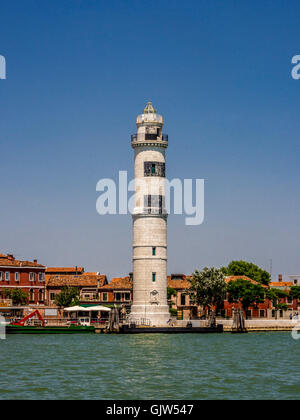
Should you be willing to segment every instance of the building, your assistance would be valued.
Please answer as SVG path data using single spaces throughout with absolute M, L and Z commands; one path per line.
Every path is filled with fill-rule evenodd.
M 246 314 L 247 318 L 265 318 L 269 317 L 269 313 L 272 308 L 272 303 L 266 298 L 265 301 L 249 307 Z M 238 308 L 242 308 L 242 303 L 234 303 L 230 302 L 226 299 L 224 302 L 224 305 L 219 314 L 220 315 L 227 318 L 232 318 L 233 314 L 233 310 Z M 268 286 L 262 284 L 244 275 L 240 275 L 238 276 L 228 276 L 225 278 L 225 282 L 228 283 L 231 281 L 236 281 L 240 279 L 248 281 L 254 284 L 258 284 L 264 288 L 264 289 L 268 289 Z
M 145 319 L 151 326 L 165 326 L 170 318 L 169 309 L 167 302 L 167 213 L 165 209 L 165 152 L 168 145 L 168 136 L 162 133 L 163 117 L 158 115 L 151 102 L 149 101 L 142 114 L 137 117 L 137 133 L 133 135 L 131 144 L 134 150 L 135 200 L 135 206 L 132 214 L 133 222 L 133 302 L 131 310 L 131 321 L 138 322 Z
M 168 280 L 168 287 L 175 289 L 177 295 L 172 297 L 173 308 L 178 310 L 178 319 L 186 319 L 193 318 L 191 319 L 199 318 L 205 315 L 205 309 L 192 303 L 189 295 L 190 281 L 189 282 L 190 277 L 182 274 L 172 274 Z M 267 311 L 272 309 L 270 302 L 266 299 L 264 302 L 249 307 L 247 315 L 250 318 L 266 318 L 270 312 Z M 217 316 L 228 318 L 232 318 L 234 309 L 242 307 L 241 303 L 232 303 L 225 299 L 222 306 L 218 310 Z M 241 279 L 249 281 L 254 284 L 258 283 L 246 276 L 229 276 L 225 278 L 225 282 L 227 283 Z M 261 285 L 267 289 L 267 286 Z
M 178 319 L 192 319 L 199 318 L 205 314 L 203 308 L 192 303 L 189 294 L 190 283 L 189 279 L 190 277 L 183 274 L 173 274 L 168 277 L 168 287 L 174 289 L 176 293 L 171 296 L 170 303 L 173 309 L 177 309 L 177 315 Z M 265 301 L 256 305 L 253 305 L 248 308 L 247 317 L 250 318 L 266 318 L 271 319 L 276 317 L 276 312 L 272 301 L 265 299 Z M 289 296 L 280 298 L 278 303 L 286 304 L 288 308 L 287 311 L 279 308 L 277 316 L 280 318 L 289 318 L 291 313 L 293 315 L 296 311 L 300 311 L 299 302 Z M 218 316 L 226 318 L 232 318 L 234 309 L 243 307 L 240 302 L 229 302 L 227 298 L 218 310 Z M 293 283 L 291 282 L 283 282 L 279 276 L 279 282 L 271 282 L 269 286 L 271 288 L 277 288 L 286 292 L 288 292 Z M 240 279 L 247 280 L 254 284 L 260 284 L 246 276 L 229 276 L 225 278 L 226 283 Z M 263 288 L 268 289 L 268 286 L 262 285 Z
M 47 267 L 46 271 L 46 275 L 80 275 L 84 274 L 84 269 L 83 267 L 79 267 L 75 266 L 77 267 Z
M 198 318 L 202 315 L 201 308 L 191 302 L 190 296 L 188 292 L 190 287 L 189 277 L 183 274 L 171 274 L 167 279 L 167 284 L 168 288 L 172 289 L 176 292 L 171 297 L 169 302 L 172 308 L 177 310 L 177 319 L 193 319 Z
M 290 295 L 279 299 L 279 303 L 287 305 L 287 310 L 285 311 L 281 309 L 279 311 L 279 318 L 288 318 L 294 315 L 295 313 L 300 311 L 300 303 L 297 299 L 293 299 Z M 298 286 L 298 283 L 300 276 L 289 276 L 290 281 L 283 281 L 283 277 L 282 274 L 279 274 L 277 282 L 270 282 L 270 288 L 275 288 L 283 291 L 289 294 L 290 288 L 293 286 Z M 275 315 L 275 310 L 276 309 L 272 308 L 272 317 L 276 316 Z
M 293 286 L 300 286 L 300 275 L 290 275 L 288 276 L 290 280 L 290 282 L 291 282 Z
M 45 296 L 45 271 L 46 267 L 44 265 L 38 264 L 37 260 L 30 261 L 18 260 L 11 254 L 0 254 L 0 304 L 4 305 L 13 303 L 6 300 L 5 290 L 8 289 L 11 291 L 17 288 L 23 290 L 28 296 L 28 302 L 35 305 L 39 304 L 40 305 L 44 304 Z
M 98 273 L 85 273 L 83 268 L 78 269 L 78 267 L 71 268 L 67 267 L 63 267 L 59 268 L 47 268 L 46 273 L 46 303 L 50 306 L 55 306 L 55 295 L 60 293 L 64 287 L 77 287 L 80 292 L 80 301 L 84 303 L 99 301 L 99 290 L 103 285 L 107 284 L 107 279 L 106 275 Z
M 99 289 L 99 299 L 100 299 L 99 303 L 103 305 L 115 305 L 120 306 L 120 305 L 126 309 L 126 313 L 129 313 L 131 308 L 132 302 L 132 290 L 133 288 L 132 279 L 128 276 L 120 278 L 113 278 L 111 282 L 106 284 Z

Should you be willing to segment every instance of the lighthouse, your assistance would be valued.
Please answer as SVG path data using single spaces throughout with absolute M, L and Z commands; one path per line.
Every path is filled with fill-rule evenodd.
M 163 117 L 157 113 L 151 102 L 148 102 L 142 114 L 138 116 L 136 121 L 137 133 L 131 136 L 131 144 L 134 150 L 135 201 L 132 214 L 133 224 L 133 302 L 129 321 L 154 326 L 166 326 L 170 317 L 167 299 L 167 213 L 165 209 L 165 153 L 168 146 L 168 136 L 162 133 Z

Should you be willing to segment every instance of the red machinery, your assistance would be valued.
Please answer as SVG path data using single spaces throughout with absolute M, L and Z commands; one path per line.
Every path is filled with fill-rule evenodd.
M 11 323 L 10 325 L 24 326 L 25 322 L 29 319 L 37 315 L 39 319 L 40 320 L 43 327 L 45 326 L 45 322 L 43 318 L 38 310 L 35 310 L 35 311 L 26 316 L 22 319 L 20 321 Z

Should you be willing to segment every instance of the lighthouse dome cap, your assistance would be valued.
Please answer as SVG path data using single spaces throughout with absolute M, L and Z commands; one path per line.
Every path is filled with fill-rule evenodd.
M 149 101 L 144 109 L 142 114 L 137 116 L 137 125 L 140 125 L 153 123 L 157 124 L 160 126 L 164 125 L 163 124 L 163 118 L 162 116 L 158 114 L 151 101 Z
M 151 101 L 149 101 L 144 109 L 143 113 L 146 114 L 150 114 L 148 113 L 154 114 L 158 113 L 157 112 L 155 108 L 154 109 L 153 105 Z

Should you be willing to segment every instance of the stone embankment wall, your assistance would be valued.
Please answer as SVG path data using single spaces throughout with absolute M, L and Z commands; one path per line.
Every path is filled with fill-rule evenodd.
M 300 319 L 298 320 L 281 319 L 279 320 L 271 319 L 273 320 L 265 319 L 266 320 L 258 319 L 254 319 L 250 320 L 246 320 L 246 327 L 249 332 L 253 331 L 291 331 L 297 325 L 300 333 Z M 190 320 L 192 321 L 184 320 L 176 320 L 176 326 L 186 326 L 187 322 L 191 322 L 194 327 L 203 327 L 207 326 L 207 320 Z M 224 332 L 232 330 L 232 325 L 233 321 L 231 320 L 217 319 L 217 324 L 223 324 Z

